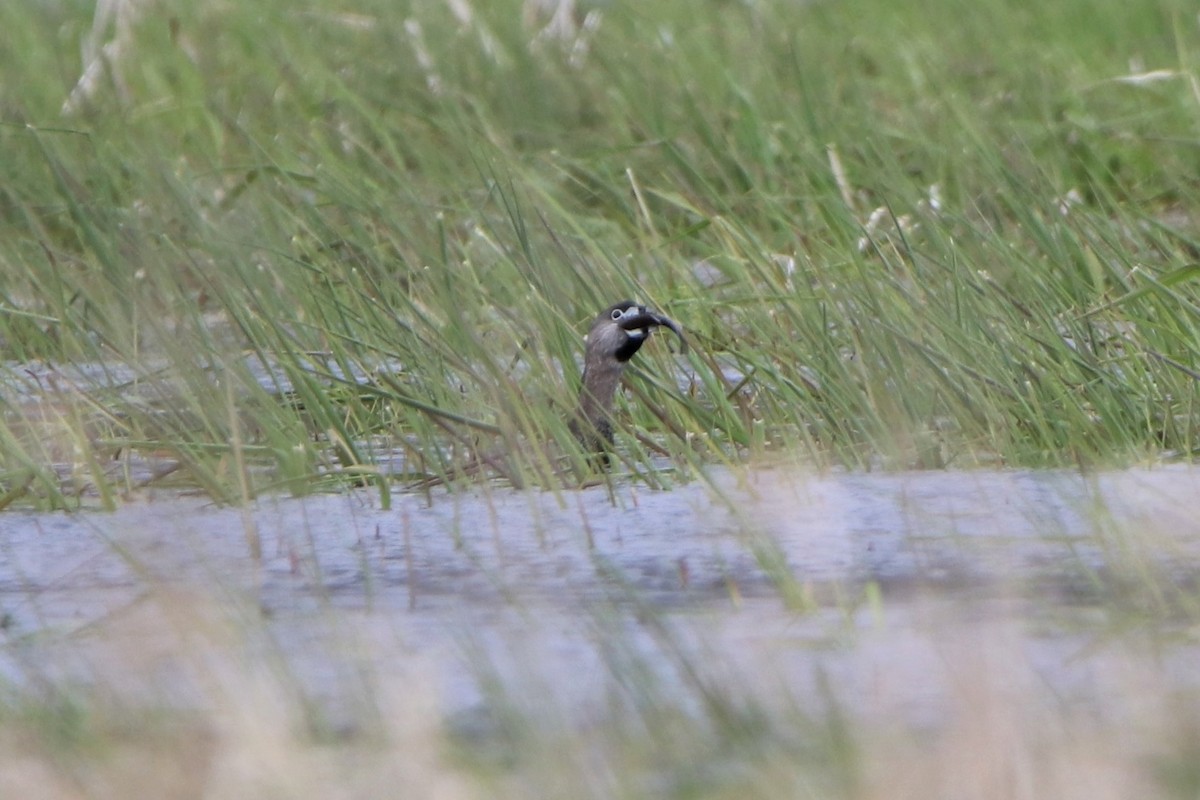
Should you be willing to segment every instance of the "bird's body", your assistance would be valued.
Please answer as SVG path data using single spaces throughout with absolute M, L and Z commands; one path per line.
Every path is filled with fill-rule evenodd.
M 665 327 L 673 331 L 686 346 L 681 327 L 670 319 L 632 301 L 623 301 L 609 307 L 594 320 L 585 339 L 586 344 L 582 385 L 577 411 L 571 422 L 572 432 L 586 449 L 603 457 L 613 442 L 612 414 L 616 391 L 627 364 L 657 327 Z

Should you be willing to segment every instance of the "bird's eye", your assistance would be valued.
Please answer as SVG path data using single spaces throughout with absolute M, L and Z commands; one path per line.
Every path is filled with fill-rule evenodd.
M 610 315 L 612 320 L 616 321 L 621 319 L 624 313 L 621 309 L 617 308 L 612 310 Z

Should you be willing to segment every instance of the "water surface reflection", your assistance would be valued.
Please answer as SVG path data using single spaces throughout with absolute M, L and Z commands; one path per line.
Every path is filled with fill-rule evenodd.
M 371 494 L 263 499 L 252 509 L 221 509 L 195 499 L 158 497 L 130 504 L 111 514 L 4 514 L 0 570 L 0 608 L 4 621 L 0 673 L 13 688 L 62 681 L 201 705 L 244 677 L 233 665 L 268 664 L 340 726 L 355 727 L 370 708 L 371 687 L 398 678 L 452 724 L 470 730 L 496 687 L 579 721 L 600 715 L 632 673 L 687 703 L 695 668 L 714 684 L 806 708 L 827 704 L 831 693 L 856 714 L 913 729 L 950 729 L 971 706 L 968 674 L 1014 695 L 1016 705 L 1003 713 L 1036 716 L 1049 704 L 1122 720 L 1145 708 L 1143 689 L 1158 700 L 1196 687 L 1200 521 L 1189 506 L 1200 491 L 1200 472 L 1175 466 L 1095 474 L 1013 471 L 816 475 L 793 469 L 713 470 L 708 479 L 664 493 L 626 485 L 555 494 L 484 488 L 462 495 L 399 496 L 386 512 Z M 262 564 L 249 557 L 248 536 L 262 539 Z

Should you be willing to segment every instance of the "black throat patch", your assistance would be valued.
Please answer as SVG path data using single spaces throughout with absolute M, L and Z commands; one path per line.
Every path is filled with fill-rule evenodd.
M 645 329 L 643 337 L 628 337 L 624 343 L 615 351 L 614 356 L 618 361 L 623 363 L 628 361 L 635 355 L 649 335 L 649 331 Z

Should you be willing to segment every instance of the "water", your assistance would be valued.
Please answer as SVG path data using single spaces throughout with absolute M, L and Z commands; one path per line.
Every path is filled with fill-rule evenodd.
M 707 480 L 660 493 L 629 485 L 545 494 L 484 487 L 465 495 L 399 496 L 385 512 L 371 493 L 261 500 L 251 509 L 216 508 L 201 499 L 149 495 L 112 513 L 0 515 L 0 679 L 11 686 L 76 685 L 186 706 L 205 704 L 263 668 L 321 707 L 335 728 L 355 729 L 376 701 L 373 687 L 399 680 L 457 731 L 485 730 L 496 687 L 582 724 L 611 708 L 612 694 L 642 680 L 686 705 L 696 697 L 688 664 L 720 686 L 804 708 L 824 708 L 831 692 L 856 715 L 914 729 L 944 730 L 970 704 L 960 677 L 965 672 L 1007 691 L 1019 685 L 1018 707 L 1067 706 L 1118 721 L 1135 716 L 1147 700 L 1196 689 L 1195 580 L 1200 564 L 1200 523 L 1187 500 L 1200 492 L 1200 473 L 1182 466 L 1103 473 L 1004 471 L 816 475 L 789 468 L 711 470 Z M 262 542 L 261 563 L 250 555 L 253 538 Z

